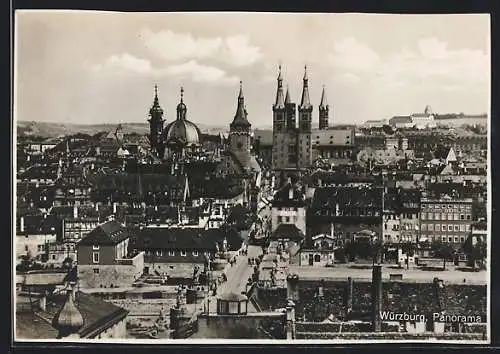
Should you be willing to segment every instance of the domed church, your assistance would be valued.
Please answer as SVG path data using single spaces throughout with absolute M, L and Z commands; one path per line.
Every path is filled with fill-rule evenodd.
M 150 134 L 149 136 L 151 148 L 160 158 L 166 157 L 183 156 L 187 154 L 196 152 L 200 147 L 201 143 L 200 139 L 202 134 L 198 127 L 192 122 L 187 119 L 187 107 L 184 101 L 184 90 L 181 86 L 180 97 L 180 101 L 176 109 L 176 119 L 164 127 L 165 120 L 163 118 L 164 111 L 159 104 L 157 87 L 155 84 L 155 94 L 154 101 L 149 113 Z

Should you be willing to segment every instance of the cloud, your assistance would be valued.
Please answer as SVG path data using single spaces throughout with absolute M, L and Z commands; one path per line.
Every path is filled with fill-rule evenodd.
M 350 36 L 334 43 L 334 53 L 328 55 L 328 59 L 333 65 L 346 70 L 361 71 L 369 70 L 378 64 L 380 59 L 377 53 L 368 46 L 359 42 Z
M 336 80 L 335 81 L 346 84 L 353 84 L 357 83 L 361 81 L 361 77 L 358 75 L 353 73 L 348 72 L 338 75 L 334 78 Z
M 186 77 L 195 82 L 207 82 L 226 83 L 230 84 L 235 83 L 239 80 L 236 76 L 231 76 L 227 75 L 226 71 L 220 69 L 216 67 L 199 64 L 196 61 L 192 60 L 188 62 L 181 64 L 168 66 L 167 68 L 160 71 L 167 75 L 171 75 L 182 76 Z
M 490 73 L 490 63 L 489 56 L 480 50 L 462 49 L 449 49 L 447 43 L 433 37 L 420 39 L 415 45 L 416 49 L 411 49 L 407 46 L 384 57 L 380 56 L 367 46 L 352 38 L 347 38 L 334 43 L 333 52 L 329 55 L 330 63 L 337 69 L 342 70 L 352 75 L 364 75 L 373 76 L 373 84 L 382 89 L 392 89 L 419 84 L 436 87 L 441 87 L 446 90 L 464 88 L 468 88 L 472 85 L 481 85 L 488 82 Z
M 208 82 L 220 84 L 233 84 L 239 81 L 238 77 L 228 75 L 227 72 L 219 68 L 212 66 L 199 64 L 194 59 L 185 63 L 169 65 L 162 68 L 157 68 L 152 66 L 149 60 L 137 58 L 129 54 L 123 54 L 121 55 L 114 55 L 109 57 L 101 64 L 94 65 L 91 69 L 95 72 L 102 72 L 104 71 L 111 72 L 132 73 L 158 77 L 173 76 L 182 77 L 190 80 L 194 82 Z
M 188 33 L 176 33 L 170 30 L 164 30 L 155 33 L 148 29 L 141 30 L 140 36 L 146 48 L 153 53 L 163 59 L 169 61 L 176 61 L 186 59 L 210 59 L 214 60 L 238 67 L 251 65 L 260 60 L 262 55 L 259 47 L 251 45 L 248 36 L 236 35 L 224 38 L 220 37 L 195 37 Z
M 143 59 L 138 58 L 126 53 L 119 55 L 114 55 L 108 58 L 101 64 L 94 65 L 93 68 L 94 71 L 99 71 L 107 69 L 116 69 L 143 74 L 148 74 L 152 72 L 152 68 L 151 64 L 149 60 Z

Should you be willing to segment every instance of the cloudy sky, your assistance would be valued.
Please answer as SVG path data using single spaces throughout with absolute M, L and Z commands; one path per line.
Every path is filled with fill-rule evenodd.
M 460 112 L 471 113 L 488 112 L 490 80 L 489 15 L 417 15 L 213 13 L 197 14 L 70 12 L 17 12 L 16 23 L 16 118 L 22 120 L 85 123 L 145 122 L 153 98 L 154 84 L 158 84 L 160 103 L 166 112 L 167 122 L 174 119 L 181 84 L 185 89 L 185 101 L 188 107 L 188 119 L 204 124 L 227 125 L 234 116 L 239 83 L 242 79 L 250 123 L 257 127 L 271 125 L 278 63 L 282 62 L 285 84 L 289 86 L 292 98 L 297 102 L 300 98 L 304 65 L 308 66 L 311 98 L 316 121 L 322 86 L 326 87 L 331 112 L 330 119 L 337 123 L 361 123 L 369 119 L 378 119 L 422 111 L 428 103 L 436 113 Z

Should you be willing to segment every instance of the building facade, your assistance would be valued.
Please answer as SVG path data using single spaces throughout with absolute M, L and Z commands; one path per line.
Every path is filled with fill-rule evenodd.
M 443 198 L 439 199 L 430 199 L 422 198 L 421 203 L 421 207 L 420 224 L 422 239 L 430 242 L 435 241 L 445 242 L 451 244 L 456 248 L 463 244 L 471 233 L 471 226 L 473 222 L 472 210 L 473 198 L 455 199 L 449 198 Z
M 106 288 L 125 287 L 130 286 L 142 275 L 144 268 L 144 253 L 136 251 L 129 251 L 129 244 L 131 233 L 124 227 L 116 221 L 110 221 L 100 225 L 80 241 L 77 246 L 78 279 L 82 288 Z

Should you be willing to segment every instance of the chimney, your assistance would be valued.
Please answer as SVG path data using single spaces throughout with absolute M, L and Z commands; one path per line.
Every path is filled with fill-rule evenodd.
M 297 274 L 289 274 L 287 277 L 287 298 L 295 302 L 299 300 L 298 281 L 299 279 Z
M 40 310 L 45 312 L 46 310 L 47 294 L 45 293 L 44 292 L 39 300 L 39 308 Z
M 382 306 L 382 269 L 381 265 L 373 265 L 372 278 L 372 324 L 374 332 L 381 332 L 381 318 L 380 314 Z
M 324 289 L 322 284 L 318 286 L 317 291 L 317 297 L 318 297 L 322 298 L 324 294 L 324 290 L 323 292 Z
M 288 340 L 292 340 L 296 338 L 296 332 L 295 309 L 295 305 L 293 301 L 289 299 L 288 302 L 286 309 L 286 336 Z
M 74 219 L 78 218 L 78 206 L 75 204 L 74 203 L 73 210 L 73 218 L 76 218 Z
M 346 292 L 346 316 L 347 316 L 352 312 L 353 302 L 353 281 L 352 277 L 348 277 L 348 280 Z
M 23 232 L 25 231 L 25 223 L 24 216 L 21 216 L 20 219 L 20 231 Z

